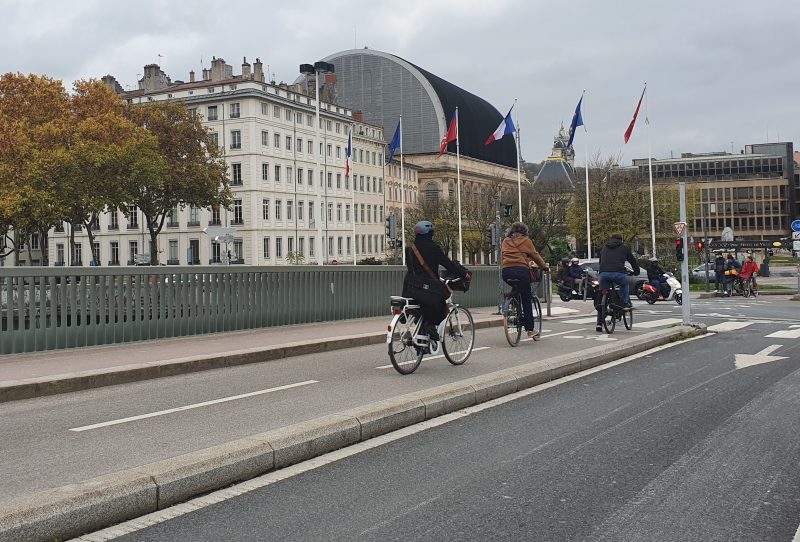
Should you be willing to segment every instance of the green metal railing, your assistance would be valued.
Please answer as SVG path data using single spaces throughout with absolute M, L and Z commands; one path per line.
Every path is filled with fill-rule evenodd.
M 284 325 L 389 315 L 389 295 L 400 295 L 405 269 L 400 266 L 364 266 L 211 267 L 189 266 L 185 267 L 27 268 L 0 269 L 0 354 L 8 354 L 119 343 Z M 496 267 L 474 267 L 472 287 L 467 294 L 455 292 L 457 302 L 473 307 L 498 305 L 498 272 Z

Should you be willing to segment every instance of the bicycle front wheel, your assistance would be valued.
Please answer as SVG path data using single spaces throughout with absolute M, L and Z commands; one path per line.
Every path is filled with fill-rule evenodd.
M 454 365 L 458 365 L 462 364 L 467 360 L 471 353 L 474 345 L 475 331 L 473 318 L 469 310 L 456 304 L 449 312 L 446 319 L 442 341 L 443 352 L 447 360 Z
M 616 320 L 613 311 L 609 305 L 609 300 L 607 295 L 603 295 L 601 302 L 601 315 L 602 323 L 603 327 L 608 334 L 613 334 L 616 324 Z
M 392 329 L 392 341 L 388 346 L 388 351 L 391 363 L 400 374 L 407 375 L 412 373 L 418 368 L 424 355 L 424 350 L 413 344 L 413 338 L 416 333 L 420 323 L 419 318 L 415 315 L 410 315 L 398 318 Z
M 508 315 L 504 317 L 504 332 L 507 340 L 510 346 L 514 347 L 518 345 L 521 337 L 523 327 L 521 305 L 518 297 L 515 297 L 509 300 L 508 309 Z
M 542 335 L 542 322 L 543 318 L 541 309 L 541 305 L 537 296 L 533 296 L 532 301 L 532 315 L 534 322 L 534 326 L 533 330 L 535 333 L 532 340 L 536 341 L 540 340 Z
M 623 313 L 623 321 L 624 325 L 627 330 L 631 330 L 633 326 L 633 312 L 635 311 L 628 310 L 624 310 Z
M 751 286 L 749 281 L 746 281 L 743 286 L 742 291 L 742 296 L 746 298 L 750 297 L 751 291 Z

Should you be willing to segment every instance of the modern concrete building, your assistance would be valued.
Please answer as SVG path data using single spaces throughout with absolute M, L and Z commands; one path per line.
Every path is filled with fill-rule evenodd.
M 243 60 L 241 75 L 233 75 L 233 67 L 216 57 L 197 81 L 192 71 L 187 82 L 173 81 L 155 65 L 147 65 L 137 90 L 121 94 L 131 104 L 180 99 L 201 118 L 222 150 L 229 169 L 234 201 L 230 209 L 174 208 L 158 240 L 161 264 L 212 264 L 233 263 L 263 265 L 284 265 L 290 262 L 316 263 L 319 224 L 322 220 L 323 258 L 326 263 L 345 263 L 371 256 L 380 260 L 385 256 L 384 219 L 386 205 L 383 161 L 386 145 L 382 128 L 365 123 L 348 108 L 325 102 L 320 103 L 320 142 L 315 145 L 315 99 L 297 87 L 266 82 L 260 60 L 252 65 Z M 132 207 L 124 213 L 108 212 L 98 218 L 95 247 L 89 247 L 86 235 L 77 231 L 75 254 L 69 255 L 67 226 L 54 233 L 50 243 L 51 263 L 83 266 L 94 260 L 105 266 L 148 262 L 149 240 L 140 212 Z M 214 228 L 234 228 L 233 242 L 224 245 L 214 240 Z M 353 130 L 353 157 L 349 176 L 345 170 L 348 134 Z M 113 77 L 106 76 L 105 83 L 120 90 Z
M 685 153 L 678 158 L 652 160 L 654 183 L 677 184 L 680 180 L 699 189 L 694 218 L 689 225 L 689 235 L 699 239 L 705 236 L 718 240 L 724 228 L 730 227 L 736 237 L 745 240 L 771 239 L 785 237 L 789 234 L 791 221 L 798 216 L 799 181 L 795 168 L 792 143 L 764 143 L 746 145 L 739 155 L 724 152 L 700 154 Z M 635 159 L 632 164 L 639 169 L 640 176 L 646 179 L 648 174 L 648 159 Z

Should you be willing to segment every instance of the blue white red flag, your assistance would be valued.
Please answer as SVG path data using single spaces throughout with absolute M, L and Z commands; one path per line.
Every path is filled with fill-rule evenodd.
M 516 129 L 511 116 L 511 110 L 513 110 L 513 105 L 508 113 L 493 134 L 490 135 L 485 144 L 487 145 L 506 136 L 515 133 Z

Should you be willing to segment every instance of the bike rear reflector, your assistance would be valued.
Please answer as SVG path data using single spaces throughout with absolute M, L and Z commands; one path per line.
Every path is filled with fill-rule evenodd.
M 391 312 L 396 315 L 403 313 L 402 312 L 402 310 L 400 309 L 395 309 Z

